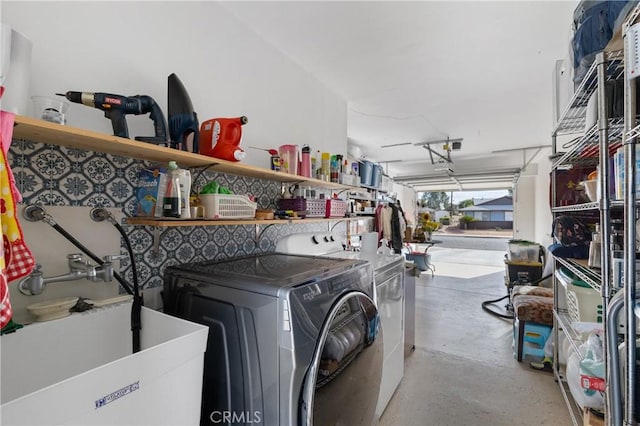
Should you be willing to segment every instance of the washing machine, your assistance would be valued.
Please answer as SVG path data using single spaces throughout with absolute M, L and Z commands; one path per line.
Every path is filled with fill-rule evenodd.
M 379 314 L 375 302 L 375 290 L 372 264 L 360 260 L 271 253 L 240 258 L 172 266 L 165 269 L 163 296 L 165 313 L 209 326 L 209 340 L 205 354 L 201 424 L 266 425 L 370 425 L 374 421 L 383 361 L 383 345 Z
M 286 235 L 276 243 L 276 251 L 284 253 L 296 253 L 337 258 L 355 259 L 370 262 L 374 270 L 374 279 L 376 287 L 376 303 L 380 314 L 383 333 L 383 344 L 384 348 L 382 376 L 378 402 L 376 409 L 376 419 L 382 415 L 403 377 L 404 373 L 405 305 L 405 260 L 402 254 L 390 254 L 366 253 L 358 251 L 345 251 L 339 239 L 330 232 L 311 232 Z

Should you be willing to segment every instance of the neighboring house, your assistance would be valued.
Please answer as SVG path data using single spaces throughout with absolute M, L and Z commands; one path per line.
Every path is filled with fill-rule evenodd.
M 469 228 L 474 229 L 486 229 L 499 227 L 505 229 L 513 229 L 513 200 L 511 196 L 504 196 L 496 199 L 483 201 L 475 205 L 460 209 L 460 213 L 473 217 L 476 221 L 469 223 Z

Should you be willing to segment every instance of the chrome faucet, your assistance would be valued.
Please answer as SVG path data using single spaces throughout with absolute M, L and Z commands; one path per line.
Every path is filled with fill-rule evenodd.
M 103 265 L 93 265 L 88 261 L 84 260 L 82 254 L 77 253 L 67 255 L 68 263 L 70 271 L 66 274 L 44 278 L 41 269 L 41 265 L 37 264 L 34 270 L 30 275 L 19 282 L 18 288 L 21 293 L 27 295 L 36 295 L 42 293 L 46 285 L 50 283 L 72 281 L 82 279 L 87 279 L 95 282 L 99 281 L 110 282 L 113 280 L 114 273 L 112 261 L 126 257 L 123 255 L 111 255 L 103 256 Z

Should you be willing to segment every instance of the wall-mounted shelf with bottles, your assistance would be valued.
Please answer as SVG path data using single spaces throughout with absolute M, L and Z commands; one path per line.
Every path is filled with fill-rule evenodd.
M 155 218 L 141 217 L 130 217 L 125 219 L 126 223 L 133 225 L 139 225 L 163 227 L 207 226 L 225 226 L 248 225 L 265 225 L 282 224 L 305 223 L 327 223 L 339 221 L 360 220 L 361 218 L 342 217 L 326 218 L 270 219 L 266 220 L 258 219 L 241 219 L 225 220 L 193 219 L 195 220 L 185 219 Z
M 174 159 L 180 166 L 197 168 L 206 167 L 217 172 L 287 183 L 297 183 L 322 188 L 358 191 L 357 187 L 284 173 L 260 168 L 160 146 L 153 144 L 58 124 L 19 115 L 15 117 L 13 137 L 31 141 L 109 154 L 155 162 L 163 163 Z M 133 217 L 125 219 L 127 224 L 153 226 L 157 229 L 161 227 L 252 225 L 267 225 L 278 224 L 332 222 L 348 220 L 355 220 L 359 218 L 319 218 L 260 220 L 255 219 L 237 220 L 205 220 L 157 219 L 145 217 Z
M 37 142 L 122 156 L 155 162 L 164 163 L 170 160 L 175 160 L 179 166 L 192 168 L 209 167 L 210 171 L 288 183 L 301 183 L 316 187 L 332 189 L 352 189 L 352 186 L 295 175 L 227 161 L 220 159 L 160 146 L 153 144 L 58 124 L 23 116 L 16 116 L 13 137 Z

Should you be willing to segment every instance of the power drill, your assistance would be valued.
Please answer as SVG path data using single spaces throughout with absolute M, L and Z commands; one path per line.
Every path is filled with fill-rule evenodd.
M 128 128 L 125 116 L 127 114 L 139 115 L 149 113 L 154 124 L 155 136 L 149 137 L 136 137 L 135 140 L 147 142 L 162 145 L 167 145 L 167 124 L 161 109 L 152 97 L 144 95 L 124 96 L 106 93 L 94 92 L 96 93 L 87 92 L 67 91 L 65 94 L 57 93 L 57 95 L 66 97 L 69 101 L 82 104 L 102 110 L 105 116 L 110 119 L 113 127 L 114 135 L 119 137 L 128 138 Z

